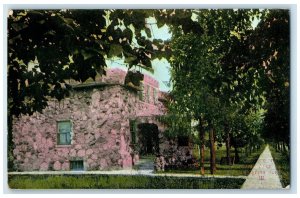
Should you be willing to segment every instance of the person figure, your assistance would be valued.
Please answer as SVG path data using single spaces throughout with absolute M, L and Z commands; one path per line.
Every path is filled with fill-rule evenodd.
M 159 158 L 160 163 L 160 167 L 162 171 L 165 171 L 165 165 L 166 163 L 164 158 L 161 154 Z

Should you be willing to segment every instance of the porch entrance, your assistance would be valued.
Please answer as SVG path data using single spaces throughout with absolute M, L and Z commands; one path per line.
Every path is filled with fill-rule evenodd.
M 150 123 L 142 123 L 138 124 L 138 136 L 140 148 L 140 155 L 153 155 L 158 153 L 159 151 L 159 138 L 158 133 L 159 135 L 158 127 L 156 124 Z

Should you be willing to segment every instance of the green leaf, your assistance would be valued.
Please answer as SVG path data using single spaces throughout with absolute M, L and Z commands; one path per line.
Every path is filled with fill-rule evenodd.
M 122 54 L 123 50 L 122 46 L 119 44 L 111 44 L 110 46 L 109 57 L 118 56 Z
M 133 55 L 129 56 L 126 57 L 124 62 L 126 63 L 130 63 L 138 59 L 137 58 L 137 57 Z
M 11 25 L 16 32 L 17 30 L 17 32 L 24 29 L 28 27 L 28 25 L 24 23 L 12 23 Z
M 146 34 L 148 38 L 151 38 L 151 30 L 148 28 L 146 28 L 144 29 Z

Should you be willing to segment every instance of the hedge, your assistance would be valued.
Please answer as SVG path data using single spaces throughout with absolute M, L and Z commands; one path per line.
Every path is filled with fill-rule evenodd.
M 246 179 L 240 178 L 210 178 L 206 177 L 202 178 L 190 177 L 181 177 L 159 176 L 131 175 L 85 175 L 73 175 L 9 175 L 8 180 L 9 187 L 12 189 L 239 189 Z

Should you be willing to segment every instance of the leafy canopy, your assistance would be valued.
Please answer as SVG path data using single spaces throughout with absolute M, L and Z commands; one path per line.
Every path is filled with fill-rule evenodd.
M 36 111 L 41 111 L 47 104 L 48 97 L 54 97 L 61 101 L 68 93 L 68 86 L 67 79 L 73 79 L 80 82 L 83 82 L 90 78 L 95 79 L 96 75 L 105 75 L 106 59 L 112 57 L 116 56 L 124 59 L 129 68 L 133 66 L 140 66 L 144 68 L 151 68 L 151 60 L 157 58 L 170 57 L 171 51 L 167 41 L 155 39 L 149 39 L 153 33 L 151 29 L 151 24 L 147 24 L 146 19 L 150 17 L 156 18 L 158 28 L 167 24 L 172 28 L 186 33 L 191 31 L 200 32 L 200 26 L 194 23 L 191 18 L 191 12 L 187 10 L 14 10 L 8 19 L 8 87 L 9 111 L 10 115 L 31 114 Z M 146 32 L 147 38 L 142 35 L 142 30 Z M 136 39 L 136 43 L 132 40 Z

